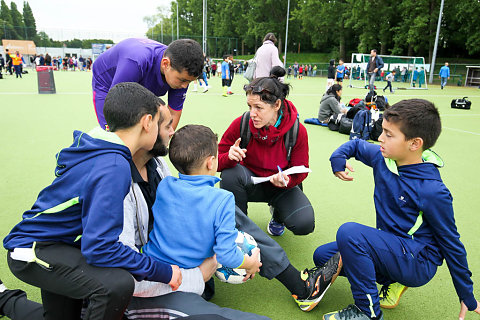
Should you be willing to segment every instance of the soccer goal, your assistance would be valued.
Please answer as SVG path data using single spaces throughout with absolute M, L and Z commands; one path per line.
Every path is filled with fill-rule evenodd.
M 426 65 L 424 57 L 398 56 L 379 55 L 382 59 L 384 63 L 383 72 L 384 76 L 382 77 L 377 76 L 375 83 L 377 88 L 382 85 L 386 85 L 386 81 L 385 79 L 388 74 L 395 71 L 394 80 L 392 83 L 392 88 L 402 90 L 411 89 L 428 89 L 427 82 L 427 74 L 430 65 Z M 368 76 L 366 70 L 367 64 L 370 58 L 370 54 L 354 53 L 352 55 L 351 62 L 346 64 L 350 70 L 350 74 L 349 87 L 356 88 L 368 88 Z

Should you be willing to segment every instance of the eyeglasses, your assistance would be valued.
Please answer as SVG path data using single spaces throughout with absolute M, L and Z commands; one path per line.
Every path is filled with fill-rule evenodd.
M 246 91 L 252 91 L 252 93 L 261 93 L 266 92 L 270 94 L 272 94 L 272 92 L 268 89 L 261 86 L 252 86 L 249 84 L 245 84 L 243 88 L 245 92 Z

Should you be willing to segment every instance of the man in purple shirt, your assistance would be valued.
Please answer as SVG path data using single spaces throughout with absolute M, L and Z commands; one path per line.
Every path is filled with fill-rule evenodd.
M 173 118 L 173 128 L 177 126 L 180 118 L 189 83 L 197 78 L 202 72 L 204 56 L 201 46 L 195 41 L 190 39 L 182 39 L 174 41 L 168 46 L 152 40 L 131 38 L 120 42 L 100 55 L 93 64 L 93 74 L 92 85 L 94 106 L 98 121 L 101 127 L 105 130 L 109 130 L 103 114 L 103 107 L 106 96 L 111 87 L 121 82 L 137 82 L 158 96 L 164 96 L 168 91 L 168 106 Z

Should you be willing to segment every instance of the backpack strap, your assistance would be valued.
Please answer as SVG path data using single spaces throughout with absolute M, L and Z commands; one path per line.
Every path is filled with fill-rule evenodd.
M 293 148 L 295 145 L 298 137 L 299 125 L 299 117 L 298 115 L 293 125 L 287 132 L 284 137 L 284 141 L 287 154 L 287 161 L 290 162 L 291 155 Z M 252 135 L 249 127 L 250 113 L 251 112 L 247 111 L 242 115 L 241 121 L 240 130 L 241 143 L 240 141 L 240 148 L 245 149 L 250 141 Z
M 241 141 L 240 144 L 240 148 L 245 150 L 251 138 L 251 132 L 249 127 L 250 113 L 251 112 L 247 111 L 242 115 L 241 121 L 240 132 Z
M 290 162 L 292 150 L 296 143 L 298 135 L 299 127 L 299 117 L 297 113 L 297 117 L 293 125 L 287 132 L 284 137 L 285 149 L 286 147 L 287 155 L 287 161 Z

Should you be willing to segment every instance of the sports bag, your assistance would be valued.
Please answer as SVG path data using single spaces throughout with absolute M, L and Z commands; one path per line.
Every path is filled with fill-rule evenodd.
M 352 128 L 353 120 L 345 116 L 344 116 L 340 119 L 339 132 L 340 133 L 348 135 L 350 134 Z
M 245 79 L 246 78 L 250 83 L 253 80 L 256 68 L 256 54 L 255 57 L 250 61 L 246 70 L 243 75 Z
M 339 114 L 333 114 L 330 118 L 328 124 L 328 128 L 332 131 L 339 131 L 340 123 L 341 118 L 342 120 L 343 114 L 341 113 Z
M 462 109 L 470 109 L 471 107 L 471 101 L 467 100 L 468 97 L 465 97 L 461 99 L 453 99 L 451 103 L 451 108 Z

